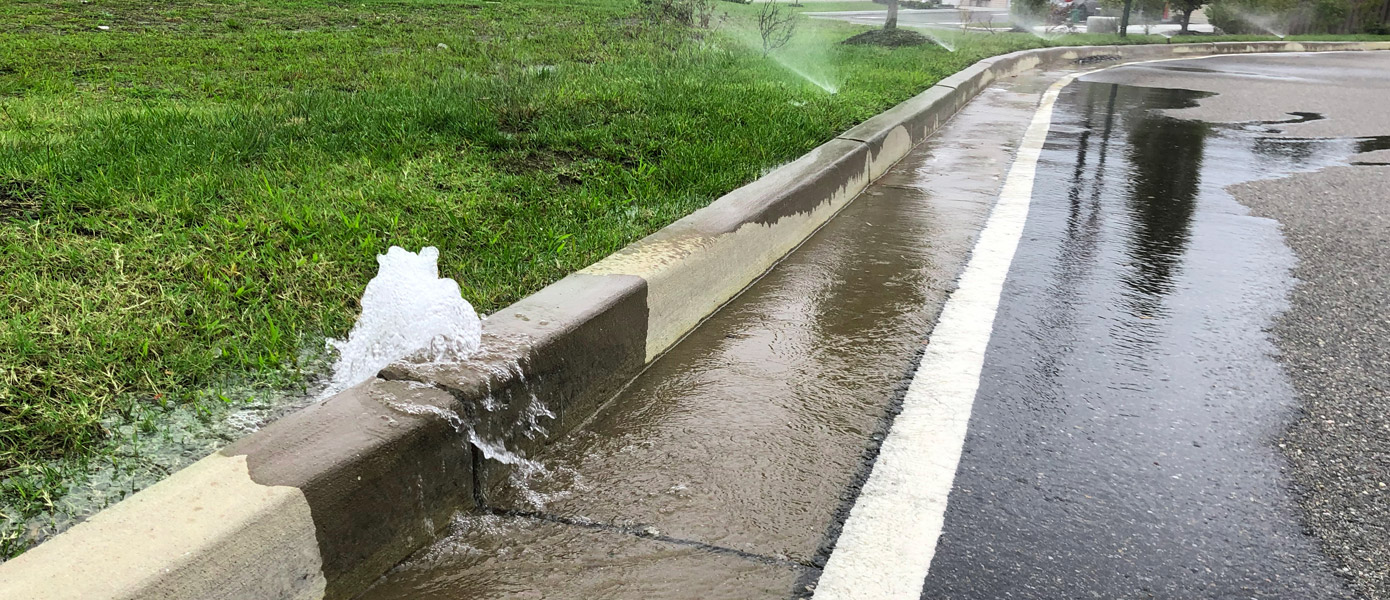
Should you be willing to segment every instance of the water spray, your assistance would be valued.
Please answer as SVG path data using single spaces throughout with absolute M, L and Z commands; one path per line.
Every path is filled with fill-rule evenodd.
M 1233 10 L 1233 14 L 1241 20 L 1283 41 L 1288 33 L 1282 32 L 1275 28 L 1275 24 L 1278 18 L 1274 16 L 1264 15 L 1258 15 L 1240 10 Z
M 788 70 L 797 75 L 831 95 L 838 93 L 838 86 L 835 84 L 823 78 L 815 76 L 787 62 L 780 57 L 775 55 L 768 56 Z
M 925 37 L 932 42 L 944 49 L 950 52 L 956 52 L 956 45 L 947 41 L 943 38 L 928 31 L 927 27 L 923 27 L 919 28 L 915 28 Z
M 797 40 L 793 37 L 791 45 L 763 54 L 765 58 L 771 60 L 789 72 L 800 77 L 828 94 L 838 94 L 838 85 L 833 67 L 825 57 L 817 54 L 820 49 L 802 44 L 798 47 Z M 763 53 L 762 43 L 758 32 L 743 26 L 735 26 L 725 31 L 731 34 L 726 37 L 754 50 Z M 795 60 L 790 59 L 787 55 L 795 55 Z M 797 52 L 791 51 L 795 47 Z
M 416 254 L 392 245 L 385 255 L 378 255 L 379 272 L 367 285 L 361 300 L 362 312 L 346 340 L 328 340 L 329 345 L 338 351 L 332 381 L 324 393 L 325 397 L 369 379 L 390 363 L 415 354 L 429 362 L 459 362 L 480 348 L 481 342 L 481 321 L 469 303 L 462 298 L 459 285 L 452 279 L 439 277 L 437 263 L 439 252 L 435 247 L 426 247 Z

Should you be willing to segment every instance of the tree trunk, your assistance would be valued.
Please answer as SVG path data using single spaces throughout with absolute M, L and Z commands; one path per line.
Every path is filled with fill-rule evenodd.
M 888 0 L 887 3 L 888 7 L 886 19 L 883 29 L 886 30 L 895 30 L 897 27 L 899 4 L 898 0 Z
M 1127 33 L 1132 5 L 1132 0 L 1125 0 L 1118 33 L 1121 38 L 1127 37 Z
M 1177 33 L 1180 35 L 1185 35 L 1189 33 L 1189 26 L 1192 13 L 1195 12 L 1196 8 L 1186 8 L 1183 12 L 1180 31 Z

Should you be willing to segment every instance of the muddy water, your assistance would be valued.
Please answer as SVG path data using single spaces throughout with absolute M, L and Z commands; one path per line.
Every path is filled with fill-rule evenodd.
M 604 597 L 641 598 L 779 598 L 804 591 L 822 563 L 841 511 L 845 511 L 913 363 L 988 211 L 1010 157 L 1010 147 L 1025 128 L 1042 85 L 1031 81 L 987 93 L 951 124 L 950 145 L 920 147 L 784 261 L 659 360 L 575 434 L 534 458 L 564 478 L 514 478 L 515 485 L 487 498 L 492 517 L 461 517 L 452 534 L 390 575 L 367 598 Z
M 386 578 L 366 594 L 365 598 L 410 600 L 492 598 L 545 598 L 568 599 L 609 598 L 701 598 L 713 600 L 739 600 L 749 598 L 785 598 L 802 573 L 796 565 L 778 564 L 608 529 L 490 515 L 458 516 L 447 536 Z
M 585 519 L 632 528 L 655 528 L 664 535 L 810 565 L 843 493 L 850 484 L 898 384 L 927 333 L 930 321 L 956 270 L 983 206 L 932 206 L 917 189 L 871 192 L 813 240 L 658 362 L 580 433 L 551 448 L 542 461 L 553 468 L 575 470 L 590 493 L 573 494 L 543 507 L 529 506 L 524 496 L 506 494 L 489 502 L 495 507 Z

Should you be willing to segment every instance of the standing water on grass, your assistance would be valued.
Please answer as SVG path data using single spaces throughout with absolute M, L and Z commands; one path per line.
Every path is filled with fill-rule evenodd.
M 329 340 L 329 345 L 337 350 L 339 355 L 333 369 L 332 381 L 323 393 L 325 397 L 369 379 L 392 362 L 413 355 L 435 362 L 461 361 L 479 349 L 481 342 L 481 322 L 470 303 L 462 298 L 459 285 L 452 279 L 439 277 L 437 263 L 439 253 L 436 247 L 425 247 L 417 254 L 393 245 L 386 254 L 377 256 L 379 272 L 367 285 L 361 300 L 362 312 L 346 340 Z

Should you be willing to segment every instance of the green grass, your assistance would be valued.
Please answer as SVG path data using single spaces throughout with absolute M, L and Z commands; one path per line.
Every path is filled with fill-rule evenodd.
M 631 17 L 637 5 L 623 2 L 570 2 L 174 3 L 151 15 L 146 4 L 111 0 L 87 4 L 11 3 L 0 49 L 0 187 L 16 213 L 0 225 L 1 314 L 0 469 L 88 446 L 100 439 L 99 418 L 134 402 L 179 401 L 218 374 L 280 368 L 312 335 L 342 335 L 351 323 L 360 291 L 375 270 L 374 256 L 392 245 L 441 247 L 443 274 L 456 278 L 478 310 L 490 312 L 649 233 L 982 56 L 1033 44 L 1032 40 L 1001 37 L 961 55 L 925 48 L 897 51 L 832 46 L 856 29 L 836 24 L 810 25 L 802 35 L 823 37 L 845 92 L 831 97 L 748 49 L 704 33 L 647 24 Z
M 820 20 L 804 22 L 796 42 L 803 65 L 835 79 L 841 93 L 829 95 L 729 35 L 754 8 L 716 2 L 730 17 L 714 32 L 651 22 L 631 0 L 439 0 L 340 2 L 301 0 L 135 2 L 130 0 L 10 0 L 0 6 L 0 513 L 14 523 L 51 510 L 65 485 L 52 466 L 110 454 L 114 423 L 148 423 L 162 413 L 218 400 L 205 389 L 232 380 L 282 387 L 296 378 L 302 349 L 347 333 L 378 254 L 391 245 L 440 247 L 442 275 L 454 278 L 480 312 L 494 311 L 688 213 L 982 57 L 1045 44 L 1113 42 L 1113 38 L 1075 36 L 1048 43 L 1028 35 L 981 35 L 951 54 L 936 47 L 886 49 L 836 44 L 864 28 Z M 0 555 L 19 551 L 16 534 L 0 531 Z

